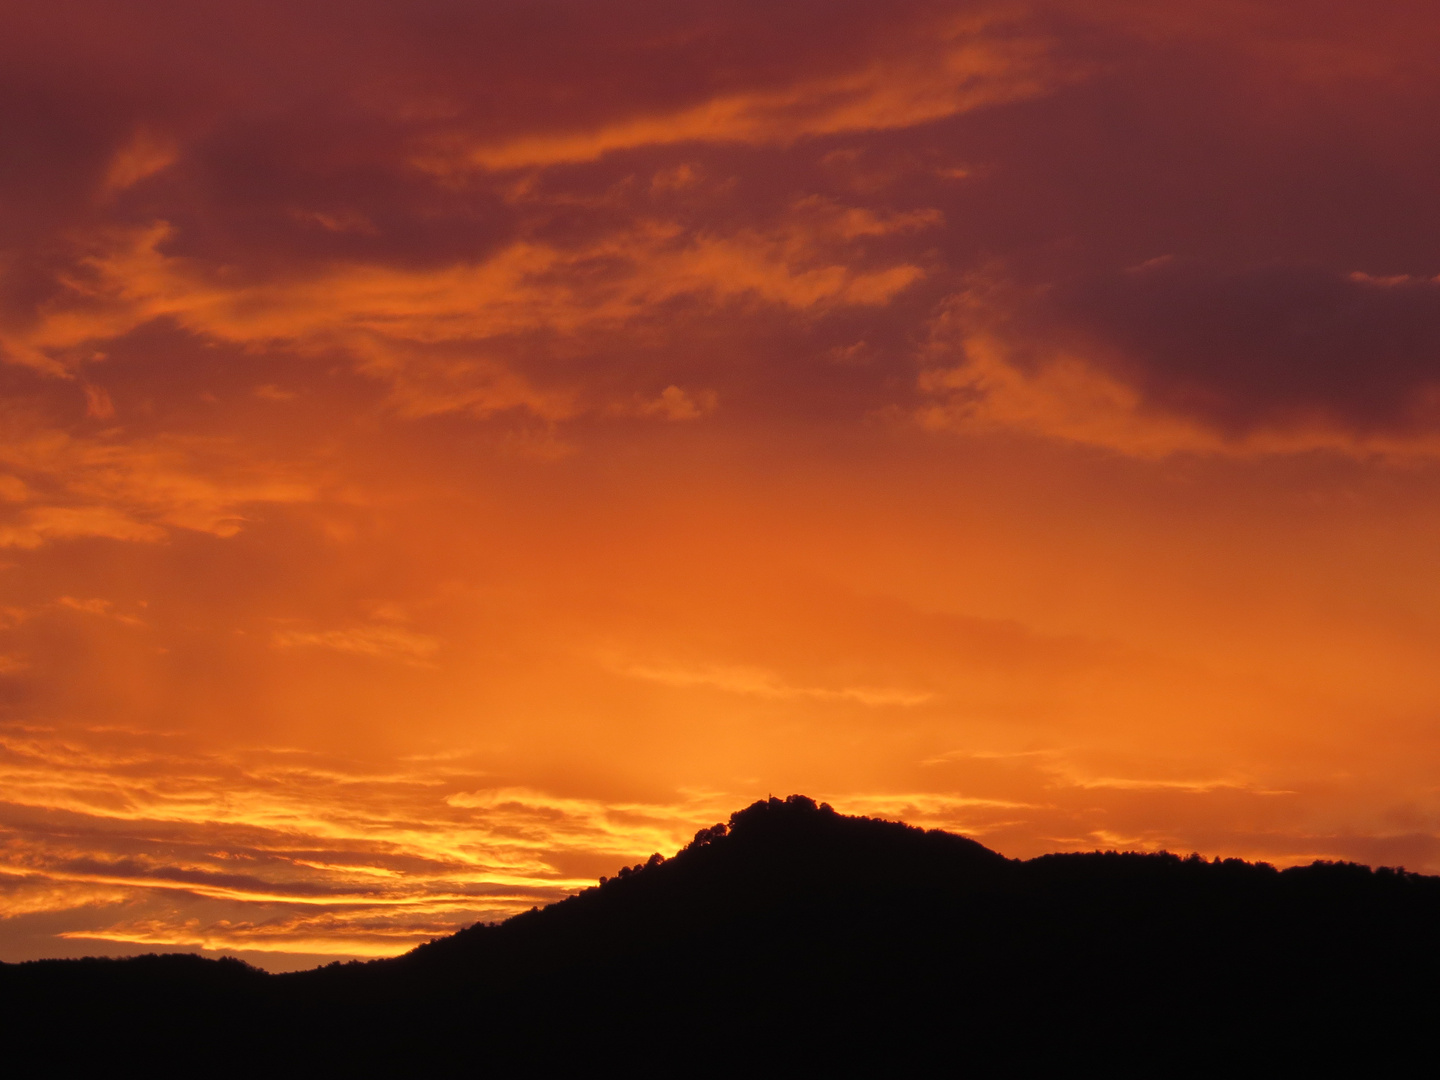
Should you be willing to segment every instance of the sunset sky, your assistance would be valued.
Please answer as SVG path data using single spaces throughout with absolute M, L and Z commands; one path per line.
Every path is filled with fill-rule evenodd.
M 0 959 L 207 949 L 278 969 L 398 953 L 434 936 L 560 898 L 773 792 L 964 833 L 1010 856 L 1102 848 L 1189 851 L 1289 863 L 1341 858 L 1440 873 L 1440 25 L 1433 0 L 1056 0 L 696 0 L 55 0 L 2 5 L 0 44 Z

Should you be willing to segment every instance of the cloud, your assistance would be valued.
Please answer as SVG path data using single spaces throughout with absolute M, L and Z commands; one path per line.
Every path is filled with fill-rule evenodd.
M 588 408 L 585 389 L 541 385 L 525 371 L 526 342 L 540 340 L 563 353 L 577 351 L 579 339 L 627 334 L 668 306 L 691 303 L 733 312 L 762 304 L 812 316 L 845 307 L 881 307 L 925 276 L 921 267 L 901 261 L 879 266 L 855 265 L 843 246 L 863 238 L 934 225 L 930 213 L 887 220 L 857 209 L 826 205 L 767 228 L 713 232 L 664 221 L 642 221 L 572 248 L 530 241 L 507 245 L 483 261 L 420 269 L 358 264 L 323 267 L 316 272 L 232 286 L 201 264 L 163 251 L 172 229 L 164 224 L 96 237 L 97 251 L 82 261 L 88 276 L 51 300 L 43 317 L 22 333 L 0 340 L 13 357 L 47 372 L 63 364 L 65 355 L 121 337 L 156 320 L 167 319 L 195 335 L 250 348 L 281 348 L 316 357 L 344 350 L 362 372 L 390 383 L 398 412 L 411 418 L 455 411 L 484 415 L 520 408 L 549 421 L 566 419 Z
M 90 908 L 117 905 L 130 898 L 130 894 L 124 889 L 96 884 L 82 886 L 70 881 L 57 881 L 42 874 L 18 872 L 12 867 L 0 865 L 0 919 L 10 919 L 30 914 L 72 911 L 78 908 Z
M 84 388 L 86 400 L 86 416 L 93 419 L 106 420 L 113 418 L 115 414 L 114 406 L 107 391 L 100 387 L 87 384 Z
M 58 606 L 86 614 L 114 620 L 130 626 L 144 626 L 144 621 L 116 610 L 113 602 L 102 598 L 81 599 L 69 596 L 61 596 L 57 602 Z
M 18 521 L 0 527 L 0 547 L 32 549 L 51 541 L 90 538 L 100 538 L 136 542 L 154 542 L 165 539 L 166 531 L 156 525 L 136 520 L 119 510 L 102 506 L 78 507 L 52 507 L 25 509 Z
M 931 365 L 921 377 L 921 387 L 933 400 L 917 412 L 926 427 L 959 429 L 1014 428 L 1149 458 L 1179 451 L 1226 454 L 1287 453 L 1326 449 L 1357 455 L 1440 453 L 1440 284 L 1433 280 L 1278 266 L 1232 272 L 1164 259 L 1114 274 L 1047 288 L 1032 297 L 987 287 L 961 296 L 932 323 Z
M 731 809 L 712 796 L 688 796 L 666 805 L 561 796 L 525 787 L 476 787 L 477 773 L 453 755 L 385 772 L 308 753 L 279 750 L 215 753 L 198 751 L 185 740 L 142 732 L 10 729 L 0 732 L 0 824 L 6 835 L 6 861 L 0 873 L 0 918 L 81 906 L 99 910 L 90 926 L 65 932 L 78 939 L 171 946 L 369 956 L 392 955 L 477 920 L 499 918 L 559 898 L 595 880 L 561 869 L 578 859 L 605 873 L 656 850 L 674 851 L 698 828 Z
M 158 173 L 174 164 L 179 156 L 179 148 L 173 140 L 152 131 L 141 129 L 112 157 L 105 174 L 104 188 L 107 193 L 114 194 Z
M 904 48 L 865 58 L 849 69 L 775 86 L 722 93 L 680 108 L 604 120 L 588 129 L 544 133 L 433 150 L 416 161 L 423 168 L 447 175 L 463 168 L 509 170 L 593 161 L 611 152 L 686 143 L 790 144 L 800 139 L 908 128 L 978 108 L 1043 93 L 1056 81 L 1056 71 L 1045 63 L 1044 41 L 1004 33 L 1006 20 L 980 14 L 923 22 L 903 37 Z
M 1242 434 L 1263 427 L 1324 423 L 1362 435 L 1433 427 L 1440 384 L 1440 281 L 1402 275 L 1382 278 L 1315 267 L 1278 265 L 1232 271 L 1191 261 L 1161 260 L 1122 273 L 1085 281 L 1051 293 L 1053 331 L 1087 343 L 1078 347 L 1135 389 L 1152 408 L 1196 419 L 1226 433 Z
M 31 550 L 56 541 L 90 538 L 152 543 L 166 539 L 169 528 L 182 528 L 224 537 L 241 531 L 248 508 L 261 504 L 303 503 L 317 499 L 321 484 L 302 467 L 256 460 L 243 445 L 223 437 L 168 434 L 134 437 L 121 432 L 75 434 L 46 422 L 46 418 L 13 408 L 0 418 L 0 462 L 18 475 L 9 490 L 25 496 L 0 523 L 0 546 Z
M 667 386 L 656 398 L 641 403 L 636 410 L 643 415 L 658 415 L 668 420 L 683 421 L 696 419 L 714 410 L 718 403 L 718 395 L 713 391 L 701 391 L 693 395 L 677 386 Z
M 341 629 L 306 631 L 291 629 L 276 630 L 270 637 L 275 647 L 285 649 L 316 647 L 365 656 L 397 660 L 411 664 L 426 665 L 442 645 L 437 638 L 394 625 L 372 624 Z
M 227 952 L 250 951 L 265 953 L 308 953 L 319 957 L 370 958 L 396 955 L 453 931 L 455 925 L 438 909 L 424 913 L 412 912 L 406 920 L 378 917 L 371 909 L 360 912 L 335 911 L 309 917 L 293 915 L 265 920 L 219 919 L 207 923 L 195 918 L 178 921 L 162 918 L 122 920 L 103 927 L 62 932 L 61 937 L 72 940 L 178 948 L 195 948 Z
M 975 836 L 985 834 L 997 819 L 1003 821 L 1029 812 L 1053 809 L 1045 804 L 944 792 L 865 793 L 851 792 L 829 795 L 825 797 L 839 812 L 901 821 L 921 828 L 936 828 Z
M 1203 794 L 1225 789 L 1248 792 L 1260 795 L 1283 795 L 1296 794 L 1291 791 L 1261 789 L 1243 780 L 1222 778 L 1212 779 L 1135 778 L 1101 776 L 1097 777 L 1080 777 L 1071 775 L 1066 781 L 1082 789 L 1111 789 L 1137 791 L 1170 791 Z
M 920 705 L 933 699 L 935 694 L 891 688 L 855 687 L 828 688 L 790 685 L 774 672 L 749 667 L 713 666 L 695 668 L 630 663 L 618 665 L 617 669 L 626 676 L 676 687 L 709 687 L 729 693 L 775 699 L 806 698 L 825 701 L 848 701 L 871 707 Z

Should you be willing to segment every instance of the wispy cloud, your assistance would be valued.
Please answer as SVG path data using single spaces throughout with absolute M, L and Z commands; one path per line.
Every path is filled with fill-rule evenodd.
M 134 438 L 115 431 L 107 434 L 75 434 L 11 407 L 0 419 L 0 463 L 25 479 L 14 479 L 14 495 L 5 520 L 0 520 L 0 546 L 30 550 L 55 541 L 92 537 L 147 543 L 165 540 L 169 529 L 182 528 L 224 537 L 235 535 L 243 526 L 248 508 L 259 505 L 303 503 L 316 499 L 322 485 L 315 473 L 298 464 L 256 461 L 244 446 L 226 438 L 171 435 Z
M 278 629 L 270 636 L 275 647 L 285 649 L 315 647 L 372 657 L 398 660 L 413 664 L 427 664 L 442 646 L 438 638 L 400 626 L 384 624 L 370 624 L 338 629 L 318 630 Z
M 931 122 L 973 109 L 1041 94 L 1062 80 L 1041 38 L 1004 33 L 1003 20 L 981 14 L 928 25 L 900 53 L 868 59 L 852 69 L 768 88 L 723 93 L 681 108 L 608 120 L 590 128 L 522 136 L 504 141 L 472 140 L 452 134 L 416 160 L 420 167 L 447 176 L 464 169 L 509 170 L 591 161 L 611 152 L 688 143 L 729 143 L 764 146 L 845 133 L 896 130 Z
M 824 701 L 849 701 L 868 706 L 912 706 L 924 704 L 934 698 L 933 693 L 893 688 L 873 687 L 823 687 L 796 685 L 787 682 L 776 673 L 759 668 L 721 665 L 692 667 L 625 663 L 616 665 L 616 670 L 630 677 L 677 687 L 707 687 L 734 694 L 776 699 L 807 698 Z
M 389 773 L 297 752 L 198 753 L 173 739 L 139 732 L 10 732 L 0 738 L 0 815 L 8 838 L 0 885 L 0 916 L 9 917 L 76 906 L 115 911 L 118 919 L 67 933 L 74 938 L 129 943 L 347 955 L 391 955 L 476 920 L 498 918 L 565 895 L 594 881 L 594 875 L 657 850 L 672 852 L 697 828 L 729 810 L 713 796 L 688 796 L 672 803 L 628 803 L 560 796 L 529 788 L 473 786 L 479 777 L 461 764 L 425 763 Z M 194 916 L 196 899 L 217 905 L 209 920 Z M 596 871 L 579 875 L 563 868 L 577 860 Z M 176 906 L 166 896 L 193 898 Z

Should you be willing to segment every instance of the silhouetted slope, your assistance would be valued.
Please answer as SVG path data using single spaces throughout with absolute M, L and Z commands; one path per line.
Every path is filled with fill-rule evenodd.
M 677 857 L 638 868 L 549 908 L 466 930 L 393 960 L 270 977 L 238 965 L 176 957 L 121 961 L 50 962 L 0 967 L 8 1042 L 53 1040 L 75 1059 L 110 1045 L 205 1059 L 241 1072 L 281 1062 L 362 1073 L 547 1069 L 619 1061 L 630 1071 L 692 1075 L 830 1069 L 844 1072 L 1005 1071 L 1073 1060 L 1174 1072 L 1199 1064 L 1230 1069 L 1276 1056 L 1383 1056 L 1430 1029 L 1440 971 L 1440 878 L 1327 864 L 1278 872 L 1267 866 L 1160 855 L 1058 855 L 1017 863 L 957 836 L 839 814 L 794 796 L 756 804 L 707 831 Z

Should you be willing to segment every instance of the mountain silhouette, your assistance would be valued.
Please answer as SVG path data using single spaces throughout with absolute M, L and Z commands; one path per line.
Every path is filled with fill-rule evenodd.
M 0 1007 L 7 1053 L 35 1055 L 56 1076 L 127 1061 L 231 1075 L 284 1072 L 342 1075 L 546 1074 L 577 1069 L 661 1075 L 807 1075 L 1024 1074 L 1043 1068 L 1088 1066 L 1156 1073 L 1272 1071 L 1285 1066 L 1329 1067 L 1348 1059 L 1373 1066 L 1427 1046 L 1440 1000 L 1440 878 L 1338 862 L 1291 868 L 1160 854 L 1089 853 L 1011 860 L 960 836 L 834 812 L 801 796 L 758 802 L 707 830 L 671 860 L 656 856 L 564 901 L 491 925 L 477 925 L 393 959 L 272 976 L 238 962 L 181 955 L 0 964 Z

